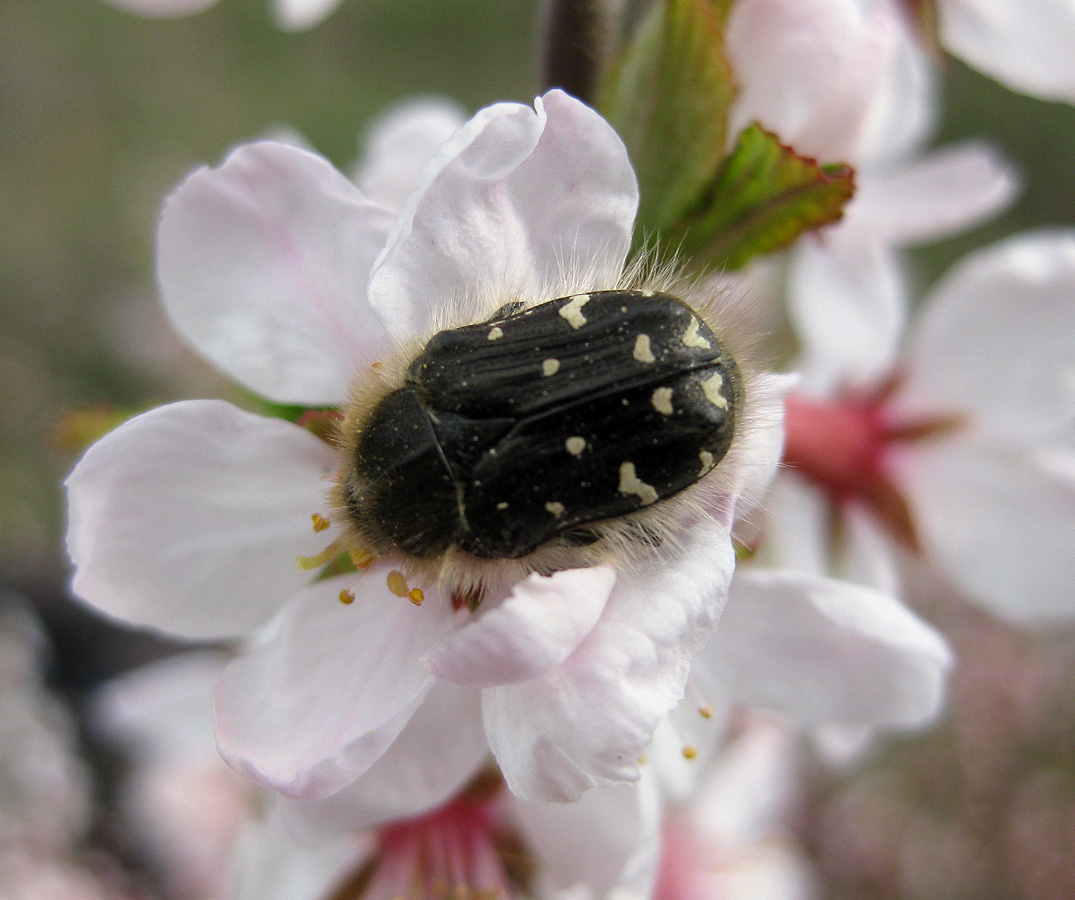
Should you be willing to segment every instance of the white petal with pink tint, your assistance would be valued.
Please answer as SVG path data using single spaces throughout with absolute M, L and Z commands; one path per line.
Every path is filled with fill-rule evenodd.
M 536 680 L 483 691 L 483 710 L 489 742 L 512 791 L 525 799 L 563 801 L 577 799 L 588 787 L 638 779 L 638 761 L 661 717 L 679 702 L 688 675 L 691 657 L 715 625 L 725 600 L 734 565 L 734 555 L 727 530 L 713 523 L 699 525 L 683 539 L 682 556 L 642 578 L 619 577 L 600 621 L 567 661 Z
M 939 711 L 951 656 L 943 638 L 894 599 L 875 590 L 850 583 L 798 574 L 741 569 L 737 574 L 717 633 L 696 658 L 695 667 L 707 666 L 724 675 L 733 696 L 746 703 L 783 712 L 800 722 L 913 726 L 927 721 Z
M 874 95 L 880 87 L 896 45 L 898 31 L 896 18 L 882 6 L 865 15 L 853 0 L 741 0 L 733 6 L 727 29 L 728 52 L 740 90 L 732 110 L 732 135 L 756 119 L 802 153 L 832 161 L 840 158 L 855 163 Z
M 907 416 L 969 414 L 972 422 L 1018 444 L 1071 435 L 1071 423 L 1075 408 L 1075 260 L 1075 231 L 1042 231 L 1021 235 L 970 255 L 940 284 L 922 315 L 908 353 L 907 376 L 895 400 Z
M 365 153 L 354 173 L 356 185 L 370 198 L 392 209 L 400 209 L 412 191 L 420 173 L 441 147 L 467 120 L 459 105 L 445 99 L 432 97 L 405 103 L 391 110 L 372 124 L 366 143 Z
M 404 729 L 390 746 L 365 773 L 338 793 L 321 800 L 280 800 L 282 811 L 292 832 L 304 840 L 314 842 L 332 834 L 351 832 L 394 819 L 421 815 L 444 803 L 461 790 L 488 760 L 489 752 L 481 719 L 480 695 L 476 690 L 435 682 Z
M 318 553 L 329 541 L 312 530 L 311 515 L 325 508 L 326 479 L 338 461 L 332 448 L 308 432 L 292 424 L 247 413 L 223 401 L 187 401 L 161 407 L 130 420 L 91 447 L 67 479 L 69 506 L 68 550 L 76 567 L 72 590 L 97 608 L 123 620 L 188 637 L 208 639 L 239 635 L 269 620 L 310 577 L 296 566 L 296 556 Z
M 215 365 L 253 391 L 275 401 L 320 406 L 340 403 L 348 397 L 348 385 L 360 364 L 372 362 L 385 337 L 385 327 L 366 301 L 366 285 L 372 265 L 394 221 L 394 213 L 367 199 L 323 158 L 297 147 L 272 141 L 240 146 L 216 169 L 198 169 L 170 196 L 164 208 L 158 234 L 158 277 L 162 300 L 177 330 Z
M 660 808 L 653 778 L 643 778 L 638 784 L 601 787 L 588 792 L 577 803 L 565 804 L 538 803 L 509 797 L 508 808 L 539 866 L 540 877 L 550 890 L 545 896 L 555 896 L 554 892 L 585 885 L 594 898 L 616 897 L 622 900 L 645 900 L 651 896 L 660 844 Z
M 928 243 L 964 230 L 986 220 L 1010 204 L 1019 189 L 1019 179 L 1012 167 L 989 145 L 974 141 L 942 148 L 884 173 L 872 173 L 858 181 L 856 195 L 847 208 L 845 218 L 832 230 L 841 235 L 857 231 L 897 245 Z
M 939 3 L 940 35 L 945 47 L 961 58 L 1016 90 L 1044 98 L 1075 103 L 1075 13 L 1075 5 L 1068 0 L 949 0 Z
M 551 91 L 530 107 L 505 102 L 483 109 L 446 143 L 423 173 L 405 207 L 370 280 L 370 299 L 375 309 L 399 317 L 389 326 L 402 335 L 426 330 L 430 315 L 450 301 L 460 302 L 471 296 L 511 298 L 513 289 L 526 288 L 530 297 L 552 300 L 564 270 L 583 268 L 612 284 L 619 275 L 630 243 L 638 197 L 637 184 L 624 145 L 609 124 L 590 108 L 560 91 Z
M 1020 623 L 1043 623 L 1070 619 L 1075 613 L 1075 488 L 1075 448 L 1030 451 L 978 436 L 968 436 L 923 444 L 898 456 L 900 479 L 927 548 L 960 587 L 1000 616 Z
M 433 683 L 420 659 L 456 626 L 456 618 L 445 598 L 431 592 L 420 608 L 394 595 L 386 588 L 384 567 L 374 567 L 359 577 L 343 576 L 316 583 L 296 598 L 264 639 L 227 667 L 217 688 L 215 707 L 219 752 L 239 772 L 286 795 L 306 799 L 320 799 L 341 790 L 370 767 L 400 733 Z M 342 588 L 353 588 L 357 597 L 347 606 L 338 599 Z
M 510 596 L 497 608 L 485 613 L 456 632 L 432 651 L 427 660 L 431 672 L 441 680 L 478 687 L 512 684 L 538 677 L 563 662 L 592 630 L 604 609 L 616 579 L 615 571 L 606 566 L 557 572 L 549 577 L 533 574 L 515 586 Z
M 870 240 L 840 242 L 823 232 L 801 241 L 793 256 L 789 271 L 789 312 L 803 346 L 803 373 L 813 389 L 823 389 L 845 381 L 864 385 L 887 370 L 895 355 L 906 317 L 905 289 L 897 260 L 889 247 Z

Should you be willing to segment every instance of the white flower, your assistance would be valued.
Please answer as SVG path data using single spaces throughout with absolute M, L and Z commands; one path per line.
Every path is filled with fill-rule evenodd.
M 1015 238 L 967 257 L 929 296 L 902 358 L 888 358 L 885 377 L 865 387 L 851 364 L 846 367 L 844 385 L 828 396 L 802 393 L 789 397 L 787 462 L 799 470 L 782 477 L 770 502 L 766 541 L 773 555 L 787 565 L 814 571 L 841 571 L 864 582 L 892 588 L 895 580 L 889 554 L 893 538 L 932 557 L 963 590 L 1000 615 L 1026 623 L 1070 618 L 1075 610 L 1070 588 L 1075 576 L 1075 439 L 1072 415 L 1075 405 L 1075 237 L 1068 232 L 1040 232 Z M 820 308 L 810 334 L 843 327 Z M 841 518 L 836 559 L 828 537 L 833 513 Z
M 817 880 L 803 850 L 797 846 L 787 822 L 798 793 L 796 738 L 788 729 L 757 716 L 748 716 L 740 731 L 699 774 L 699 788 L 666 808 L 664 818 L 660 867 L 654 897 L 658 900 L 695 900 L 700 897 L 718 897 L 724 900 L 806 900 L 819 894 Z
M 838 222 L 804 236 L 787 254 L 787 300 L 791 317 L 801 338 L 815 348 L 811 383 L 846 374 L 846 365 L 854 364 L 860 377 L 873 378 L 895 349 L 905 326 L 908 300 L 900 254 L 902 248 L 932 241 L 961 231 L 999 211 L 1012 199 L 1018 184 L 1015 175 L 991 148 L 975 141 L 922 154 L 935 117 L 935 81 L 928 58 L 910 38 L 903 11 L 886 4 L 865 4 L 852 0 L 738 0 L 729 19 L 728 51 L 742 89 L 733 106 L 733 120 L 739 127 L 756 118 L 800 153 L 826 162 L 843 161 L 855 166 L 855 193 Z
M 272 0 L 272 11 L 278 28 L 289 31 L 300 31 L 315 27 L 339 7 L 340 0 Z M 219 0 L 105 0 L 110 4 L 124 11 L 151 18 L 173 18 L 201 13 L 216 4 Z
M 451 795 L 475 773 L 490 746 L 512 790 L 525 798 L 573 800 L 590 787 L 636 780 L 639 759 L 658 721 L 680 698 L 692 654 L 719 617 L 734 563 L 729 531 L 737 493 L 757 495 L 777 464 L 782 381 L 761 378 L 752 392 L 756 427 L 741 434 L 738 466 L 681 539 L 681 550 L 632 574 L 601 566 L 534 575 L 489 594 L 474 615 L 433 584 L 420 607 L 400 599 L 391 563 L 316 581 L 295 566 L 296 556 L 314 556 L 344 530 L 338 521 L 321 534 L 311 530 L 311 514 L 326 512 L 326 492 L 340 463 L 335 450 L 303 428 L 214 401 L 186 401 L 132 419 L 92 448 L 68 479 L 71 513 L 68 546 L 77 568 L 73 589 L 94 606 L 129 621 L 201 640 L 246 635 L 252 643 L 221 677 L 216 702 L 219 747 L 233 767 L 288 796 L 325 798 L 351 785 L 364 797 L 371 822 L 425 808 Z M 240 148 L 218 169 L 194 173 L 167 202 L 159 233 L 159 279 L 166 308 L 180 333 L 223 370 L 271 401 L 317 407 L 343 404 L 357 375 L 400 340 L 431 334 L 444 307 L 475 296 L 547 299 L 572 293 L 563 273 L 611 287 L 620 276 L 630 240 L 638 189 L 623 146 L 608 124 L 580 102 L 554 90 L 534 105 L 501 104 L 482 110 L 437 151 L 398 213 L 369 199 L 316 154 L 268 141 Z M 437 746 L 437 765 L 385 750 L 394 743 Z
M 283 802 L 283 814 L 224 765 L 215 751 L 210 706 L 212 683 L 224 664 L 224 655 L 199 650 L 136 669 L 103 686 L 93 706 L 95 728 L 124 748 L 132 765 L 121 787 L 127 826 L 164 875 L 171 893 L 180 897 L 263 900 L 312 900 L 329 895 L 365 870 L 373 874 L 362 896 L 370 898 L 401 896 L 419 880 L 430 894 L 453 896 L 467 888 L 473 897 L 495 889 L 506 900 L 519 895 L 512 880 L 523 866 L 529 872 L 531 896 L 553 898 L 570 889 L 570 896 L 644 898 L 650 895 L 657 859 L 659 810 L 652 782 L 595 789 L 573 805 L 523 802 L 506 791 L 495 770 L 486 768 L 462 793 L 431 809 L 369 829 L 354 828 L 347 793 L 314 803 Z M 418 749 L 419 763 L 438 765 L 439 747 L 431 740 Z

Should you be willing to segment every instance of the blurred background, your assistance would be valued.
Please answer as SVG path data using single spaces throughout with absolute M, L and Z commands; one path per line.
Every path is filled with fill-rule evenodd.
M 337 13 L 308 33 L 284 34 L 271 23 L 267 0 L 223 0 L 202 15 L 170 21 L 141 20 L 95 0 L 5 0 L 0 5 L 0 609 L 0 671 L 5 679 L 0 704 L 0 844 L 17 839 L 37 803 L 64 815 L 63 852 L 94 874 L 82 897 L 106 883 L 121 896 L 168 896 L 110 825 L 110 785 L 116 762 L 81 729 L 82 700 L 100 680 L 167 651 L 166 644 L 106 623 L 67 602 L 61 481 L 86 443 L 120 417 L 182 396 L 234 397 L 233 388 L 174 339 L 157 304 L 153 272 L 154 226 L 163 197 L 195 165 L 217 162 L 235 143 L 285 128 L 296 132 L 345 171 L 356 159 L 365 128 L 390 104 L 417 95 L 444 94 L 471 110 L 502 98 L 529 101 L 538 90 L 538 5 L 517 0 L 346 0 Z M 836 772 L 816 761 L 806 764 L 807 786 L 791 826 L 818 869 L 821 894 L 835 898 L 1075 898 L 1075 632 L 1026 635 L 990 620 L 921 578 L 915 591 L 920 611 L 947 633 L 959 656 L 949 714 L 929 735 L 894 739 L 853 769 Z M 915 279 L 924 288 L 967 250 L 1029 227 L 1075 225 L 1075 108 L 1018 96 L 953 61 L 944 74 L 937 144 L 973 136 L 988 139 L 1022 171 L 1026 187 L 1011 209 L 992 223 L 915 254 Z M 46 736 L 69 754 L 49 769 L 26 735 L 39 717 Z M 32 683 L 42 705 L 20 706 L 11 698 L 14 685 Z M 62 783 L 78 784 L 65 793 L 75 813 L 54 798 Z M 7 862 L 0 851 L 0 895 Z

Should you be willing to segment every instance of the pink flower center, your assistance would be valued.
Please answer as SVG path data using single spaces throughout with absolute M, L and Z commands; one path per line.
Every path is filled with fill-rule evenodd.
M 429 815 L 386 827 L 378 834 L 378 862 L 363 896 L 366 900 L 508 900 L 516 895 L 505 867 L 502 834 L 495 805 L 489 800 L 465 795 Z
M 911 549 L 918 549 L 918 542 L 907 501 L 893 479 L 890 464 L 894 448 L 900 443 L 930 437 L 960 424 L 955 417 L 912 423 L 894 422 L 886 403 L 893 385 L 869 395 L 851 395 L 830 399 L 815 398 L 798 392 L 791 392 L 786 399 L 786 440 L 784 463 L 828 495 L 837 506 L 856 500 L 867 506 L 899 541 Z

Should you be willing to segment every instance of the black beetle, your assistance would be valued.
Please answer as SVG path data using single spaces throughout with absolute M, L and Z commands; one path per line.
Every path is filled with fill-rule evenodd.
M 729 450 L 743 398 L 738 365 L 695 311 L 669 292 L 610 290 L 559 298 L 526 309 L 511 303 L 482 323 L 438 332 L 410 362 L 400 384 L 352 419 L 346 471 L 337 498 L 360 543 L 376 554 L 400 553 L 420 561 L 459 551 L 484 560 L 520 559 L 550 544 L 580 548 L 602 540 L 601 523 L 620 519 L 668 499 L 699 481 Z M 634 528 L 638 541 L 660 541 L 644 527 Z

